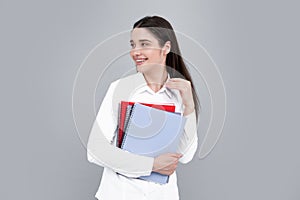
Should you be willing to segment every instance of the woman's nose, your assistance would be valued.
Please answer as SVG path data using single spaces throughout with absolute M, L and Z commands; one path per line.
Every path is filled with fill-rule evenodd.
M 133 54 L 136 55 L 140 55 L 141 53 L 139 49 L 135 49 L 134 51 L 133 49 Z

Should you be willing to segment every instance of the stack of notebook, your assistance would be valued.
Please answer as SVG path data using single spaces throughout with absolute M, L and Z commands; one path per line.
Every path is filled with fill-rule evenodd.
M 125 150 L 137 154 L 152 157 L 156 157 L 164 153 L 172 153 L 176 152 L 179 141 L 184 129 L 186 118 L 179 113 L 175 113 L 175 105 L 169 104 L 151 104 L 130 102 L 122 101 L 120 104 L 119 121 L 119 125 L 116 145 Z M 153 172 L 148 176 L 142 176 L 138 178 L 149 181 L 161 184 L 168 183 L 169 176 Z

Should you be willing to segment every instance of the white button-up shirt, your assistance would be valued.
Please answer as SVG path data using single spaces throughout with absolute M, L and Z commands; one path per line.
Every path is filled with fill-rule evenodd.
M 163 185 L 134 178 L 137 175 L 131 175 L 130 173 L 118 172 L 118 174 L 113 170 L 105 166 L 104 167 L 101 183 L 95 197 L 100 200 L 157 200 L 175 200 L 179 199 L 176 171 L 169 177 L 169 182 Z M 158 104 L 171 103 L 175 103 L 175 112 L 183 113 L 183 107 L 181 97 L 178 90 L 166 88 L 165 84 L 159 91 L 155 92 L 146 84 L 145 85 L 133 91 L 129 100 L 130 101 L 146 103 L 153 103 Z M 192 160 L 197 148 L 198 142 L 197 131 L 193 128 L 185 127 L 184 133 L 180 140 L 180 143 L 178 148 L 178 152 L 183 154 L 183 156 L 179 161 L 182 163 L 186 163 Z M 103 130 L 107 130 L 105 126 L 115 126 L 115 124 L 111 124 L 107 121 L 103 122 L 108 113 L 105 112 L 105 109 L 101 109 L 102 106 L 106 107 L 110 105 L 110 102 L 113 97 L 113 93 L 119 81 L 119 80 L 112 82 L 101 105 L 98 113 L 96 119 Z M 103 133 L 107 140 L 114 146 L 116 142 L 115 132 L 109 131 L 104 131 Z M 194 112 L 186 116 L 187 118 L 187 123 L 196 123 L 194 110 Z M 88 160 L 98 165 L 102 166 L 104 165 L 96 160 L 88 154 Z M 193 124 L 194 128 L 197 125 Z M 168 79 L 170 78 L 168 74 Z

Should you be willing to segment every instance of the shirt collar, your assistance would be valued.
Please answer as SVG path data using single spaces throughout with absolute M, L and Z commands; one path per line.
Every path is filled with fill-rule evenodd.
M 174 95 L 174 91 L 173 93 L 172 89 L 167 88 L 165 85 L 166 82 L 169 81 L 170 77 L 169 72 L 167 78 L 167 79 L 163 86 L 162 87 L 158 92 L 157 90 L 157 93 L 161 93 L 165 92 L 168 96 L 170 98 L 172 98 Z M 145 83 L 139 87 L 136 91 L 136 93 L 138 93 L 149 92 L 149 93 L 154 95 L 155 93 L 147 84 L 145 79 Z

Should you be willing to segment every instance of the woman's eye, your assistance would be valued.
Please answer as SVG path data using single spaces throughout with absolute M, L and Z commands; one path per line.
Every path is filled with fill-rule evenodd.
M 134 45 L 132 42 L 130 45 L 133 49 Z
M 149 44 L 145 43 L 141 43 L 142 46 L 147 46 Z

